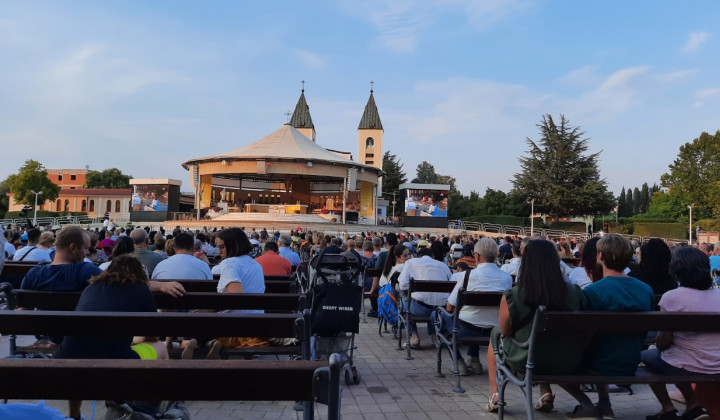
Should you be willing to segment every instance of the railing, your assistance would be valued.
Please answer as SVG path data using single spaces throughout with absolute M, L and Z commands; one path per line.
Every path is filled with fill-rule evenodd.
M 455 230 L 492 233 L 522 236 L 531 236 L 531 228 L 518 226 L 506 225 L 501 225 L 490 223 L 451 221 L 448 224 L 448 230 Z M 534 228 L 532 234 L 538 236 L 544 236 L 550 238 L 565 238 L 582 239 L 586 240 L 597 235 L 584 232 L 566 231 L 551 229 Z M 653 238 L 657 238 L 652 236 L 646 236 L 619 234 L 629 240 L 635 240 L 641 243 Z M 686 243 L 688 239 L 666 238 L 659 238 L 666 242 L 681 243 Z
M 76 225 L 78 224 L 83 225 L 102 224 L 103 217 L 98 217 L 92 218 L 86 215 L 80 215 L 78 216 L 43 217 L 37 217 L 37 226 L 49 226 L 54 227 L 66 225 Z M 8 219 L 0 219 L 0 223 L 3 227 L 7 227 L 8 225 L 19 226 L 24 226 L 27 220 L 33 221 L 29 216 L 28 218 Z

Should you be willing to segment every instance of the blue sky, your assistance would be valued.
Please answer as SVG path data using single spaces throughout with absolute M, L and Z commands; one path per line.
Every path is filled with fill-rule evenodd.
M 720 2 L 447 0 L 409 1 L 140 1 L 136 2 L 0 1 L 0 143 L 4 152 L 0 180 L 17 171 L 26 159 L 37 159 L 49 168 L 117 168 L 136 177 L 178 178 L 188 191 L 188 174 L 179 165 L 188 159 L 229 151 L 256 141 L 280 127 L 297 101 L 303 79 L 319 145 L 357 154 L 357 128 L 373 79 L 377 104 L 385 130 L 384 147 L 399 157 L 410 179 L 423 159 L 433 164 L 438 173 L 454 175 L 463 194 L 493 188 L 509 192 L 519 157 L 528 150 L 524 138 L 538 139 L 537 124 L 543 114 L 563 115 L 586 132 L 591 152 L 602 151 L 599 167 L 611 190 L 657 182 L 677 155 L 679 146 L 705 132 L 720 130 L 720 35 L 713 30 L 720 15 Z

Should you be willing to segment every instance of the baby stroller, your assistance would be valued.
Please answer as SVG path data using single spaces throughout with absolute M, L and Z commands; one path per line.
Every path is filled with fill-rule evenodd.
M 323 251 L 314 257 L 309 264 L 310 281 L 307 292 L 311 310 L 311 351 L 313 360 L 324 360 L 334 353 L 340 354 L 346 385 L 358 384 L 361 378 L 353 364 L 353 353 L 356 348 L 354 344 L 354 335 L 359 332 L 359 315 L 363 297 L 363 288 L 359 284 L 362 280 L 362 271 L 358 262 L 340 254 L 328 254 Z

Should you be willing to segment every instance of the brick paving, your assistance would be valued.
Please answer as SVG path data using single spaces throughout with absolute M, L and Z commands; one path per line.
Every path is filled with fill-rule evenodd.
M 361 376 L 361 384 L 346 386 L 342 383 L 342 419 L 349 420 L 411 419 L 415 420 L 497 418 L 496 414 L 487 413 L 482 409 L 487 402 L 488 379 L 486 374 L 461 377 L 461 384 L 466 389 L 465 393 L 453 393 L 454 380 L 446 352 L 443 356 L 445 378 L 435 378 L 436 359 L 434 349 L 413 350 L 414 360 L 405 360 L 405 351 L 398 351 L 391 333 L 379 337 L 375 318 L 368 318 L 368 323 L 360 323 L 360 333 L 356 337 L 355 363 Z M 302 419 L 302 412 L 294 411 L 292 402 L 217 402 L 193 401 L 188 403 L 193 420 L 243 419 Z M 638 420 L 659 410 L 659 405 L 647 385 L 633 385 L 634 394 L 612 393 L 611 398 L 617 420 Z M 575 406 L 574 400 L 555 385 L 555 410 L 550 414 L 537 413 L 537 419 L 560 419 Z M 506 419 L 525 419 L 521 395 L 517 388 L 508 385 Z M 83 412 L 87 419 L 91 418 L 93 401 L 84 401 Z M 104 418 L 104 403 L 96 403 L 95 420 Z M 47 401 L 47 404 L 66 412 L 66 403 L 62 401 Z M 324 419 L 326 415 L 326 406 L 318 405 L 316 411 L 316 418 Z M 4 339 L 0 345 L 0 356 L 6 356 L 8 352 L 8 340 Z M 20 337 L 19 344 L 26 345 L 34 342 L 34 337 Z M 420 332 L 423 345 L 428 348 L 429 340 L 424 334 L 425 329 L 421 327 Z M 481 349 L 481 359 L 486 367 L 484 349 Z M 597 394 L 590 394 L 593 400 L 597 399 Z M 538 396 L 536 387 L 534 397 Z

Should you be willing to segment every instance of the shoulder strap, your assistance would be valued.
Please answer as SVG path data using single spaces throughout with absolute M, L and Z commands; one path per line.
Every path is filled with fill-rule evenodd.
M 31 252 L 38 247 L 34 246 L 24 254 L 18 261 L 23 261 L 27 255 L 31 253 Z
M 462 287 L 464 291 L 467 291 L 467 287 L 470 274 L 471 270 L 470 271 L 469 269 L 465 271 L 465 274 L 463 282 L 463 287 Z

